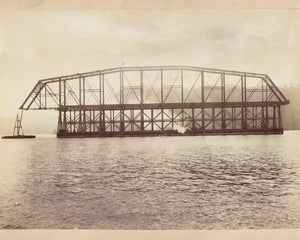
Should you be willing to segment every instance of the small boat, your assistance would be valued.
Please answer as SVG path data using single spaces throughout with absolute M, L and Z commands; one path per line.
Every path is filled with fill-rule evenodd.
M 22 135 L 16 136 L 12 135 L 14 136 L 2 136 L 2 139 L 18 139 L 23 138 L 21 139 L 26 138 L 34 138 L 37 136 L 33 135 Z
M 15 122 L 14 131 L 12 136 L 2 136 L 2 139 L 18 139 L 31 138 L 35 138 L 35 135 L 24 135 L 23 129 L 21 124 L 23 112 L 23 110 L 22 109 L 21 116 L 19 119 L 19 114 L 17 114 L 16 120 Z

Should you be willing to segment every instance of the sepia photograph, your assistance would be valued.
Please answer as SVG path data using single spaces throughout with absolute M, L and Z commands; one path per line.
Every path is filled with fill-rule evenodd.
M 161 239 L 174 239 L 178 229 L 178 239 L 192 239 L 190 230 L 199 230 L 198 235 L 215 233 L 221 239 L 233 231 L 262 231 L 259 239 L 297 239 L 300 235 L 300 172 L 300 9 L 295 7 L 254 7 L 249 4 L 244 7 L 240 5 L 199 7 L 194 1 L 178 1 L 174 6 L 164 0 L 162 5 L 134 3 L 130 1 L 115 1 L 105 4 L 94 4 L 90 1 L 66 1 L 52 5 L 47 1 L 0 1 L 0 234 L 9 239 L 24 239 L 12 233 L 26 234 L 42 230 L 50 233 L 47 239 L 72 238 L 68 236 L 51 235 L 51 230 L 79 232 L 83 230 L 103 231 L 100 239 L 109 239 L 118 233 L 117 239 L 156 238 L 159 230 Z M 277 237 L 287 236 L 291 238 L 267 238 L 279 230 Z M 133 230 L 133 235 L 126 235 L 122 230 Z M 173 237 L 165 236 L 169 229 Z M 234 237 L 230 239 L 247 239 Z

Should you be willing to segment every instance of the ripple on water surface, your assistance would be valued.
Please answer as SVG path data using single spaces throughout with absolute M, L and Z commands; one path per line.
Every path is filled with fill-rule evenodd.
M 33 140 L 0 141 L 1 159 L 0 177 L 1 181 L 0 196 L 0 228 L 87 228 L 110 229 L 229 229 L 252 228 L 300 228 L 300 176 L 299 149 L 300 132 L 294 131 L 276 136 L 206 136 L 184 137 L 111 138 L 57 139 L 53 137 L 39 137 Z

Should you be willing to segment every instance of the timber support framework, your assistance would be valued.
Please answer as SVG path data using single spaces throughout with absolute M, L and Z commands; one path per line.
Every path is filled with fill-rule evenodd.
M 52 109 L 58 111 L 58 122 L 57 137 L 77 137 L 134 136 L 169 135 L 241 134 L 278 134 L 283 133 L 283 127 L 281 113 L 281 106 L 290 103 L 273 82 L 268 75 L 264 74 L 185 66 L 148 66 L 146 67 L 125 67 L 108 69 L 63 76 L 39 80 L 21 106 L 21 110 L 45 110 Z

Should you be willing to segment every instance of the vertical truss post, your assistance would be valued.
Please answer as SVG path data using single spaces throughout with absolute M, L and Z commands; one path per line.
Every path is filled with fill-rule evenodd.
M 263 85 L 264 81 L 265 80 L 261 79 L 262 83 L 261 85 L 262 95 L 261 101 L 263 102 L 264 100 L 264 83 Z
M 181 69 L 181 102 L 184 103 L 184 90 L 183 87 L 184 89 L 183 84 L 183 66 Z
M 86 91 L 85 88 L 85 77 L 82 77 L 82 90 L 83 104 L 84 106 L 86 104 L 85 99 L 85 94 L 86 96 L 85 91 Z
M 268 106 L 266 106 L 266 127 L 268 130 L 269 126 L 269 119 Z
M 66 102 L 67 98 L 66 100 L 66 80 L 64 80 L 63 83 L 63 91 L 64 89 L 63 95 L 64 101 L 63 99 L 64 107 L 64 117 L 63 124 L 63 128 L 66 132 L 68 130 L 67 127 L 67 115 Z
M 252 106 L 252 127 L 255 128 L 255 121 L 256 115 L 254 113 L 254 106 Z
M 226 99 L 225 101 L 225 74 L 223 73 L 221 73 L 221 102 L 224 103 L 225 103 Z
M 100 132 L 104 132 L 106 131 L 105 120 L 105 110 L 101 110 L 100 108 L 99 115 L 99 130 Z M 103 106 L 105 103 L 105 76 L 102 72 L 100 75 L 100 87 L 101 91 L 100 92 L 101 95 L 100 100 L 101 98 L 102 96 L 102 102 L 101 102 Z
M 82 89 L 83 87 L 82 91 L 83 97 L 83 103 L 84 107 L 83 112 L 83 127 L 82 125 L 83 129 L 82 128 L 83 132 L 86 132 L 87 131 L 86 126 L 87 128 L 86 123 L 86 112 L 85 107 L 86 103 L 85 99 L 86 93 L 85 84 L 86 86 L 85 81 L 85 77 L 83 77 L 82 80 L 82 85 L 83 83 Z
M 226 111 L 224 107 L 221 108 L 222 113 L 221 116 L 222 114 L 221 119 L 222 117 L 221 124 L 221 128 L 224 130 L 226 127 L 226 122 L 225 117 L 226 119 L 225 111 Z
M 100 113 L 99 116 L 99 123 L 98 121 L 98 117 L 97 119 L 98 114 L 97 112 L 99 111 L 95 110 L 94 110 L 93 114 L 93 118 L 94 124 L 93 130 L 95 133 L 99 132 L 100 122 Z
M 82 89 L 81 91 L 82 87 L 82 83 L 80 75 L 79 77 L 79 103 L 80 107 L 82 104 L 82 100 L 81 102 L 82 96 L 81 98 L 82 93 Z
M 101 132 L 105 132 L 106 131 L 105 122 L 105 111 L 104 110 L 100 110 L 99 114 L 100 114 L 99 118 L 100 116 L 100 130 Z
M 265 84 L 265 101 L 267 101 L 268 97 L 268 87 L 266 83 Z
M 82 110 L 81 112 L 82 106 L 82 79 L 80 75 L 79 77 L 79 102 L 80 108 L 78 112 L 79 116 L 79 122 L 77 131 L 80 132 L 82 131 Z
M 81 132 L 83 131 L 82 122 L 82 112 L 81 108 L 78 112 L 79 116 L 79 122 L 78 127 L 78 131 Z
M 204 133 L 205 129 L 205 108 L 203 107 L 201 108 L 202 122 L 202 130 Z
M 245 72 L 244 75 L 244 101 L 247 102 L 247 76 Z
M 182 127 L 186 127 L 184 125 L 185 119 L 184 108 L 181 108 L 181 123 Z
M 63 103 L 64 101 L 64 106 L 68 105 L 66 103 L 67 99 L 66 98 L 66 79 L 65 81 L 64 79 L 63 84 L 64 88 L 63 86 L 64 91 L 63 96 L 64 96 L 64 100 Z
M 213 106 L 212 111 L 212 120 L 211 118 L 212 124 L 212 129 L 215 130 L 215 120 L 216 122 L 215 115 L 215 109 Z
M 242 74 L 241 79 L 241 101 L 243 104 L 244 100 L 244 77 Z
M 120 86 L 119 84 L 120 88 L 120 94 L 119 99 L 120 97 L 119 102 L 120 104 L 124 104 L 124 96 L 123 98 L 124 92 L 124 81 L 123 77 L 124 73 L 122 69 L 120 69 L 120 73 L 119 80 Z
M 241 102 L 244 103 L 244 76 L 241 76 Z M 244 116 L 244 107 L 241 107 L 241 118 L 242 116 L 241 123 L 241 128 L 244 129 L 245 129 Z
M 237 122 L 236 117 L 236 108 L 234 107 L 232 107 L 232 129 L 236 129 L 236 120 Z
M 75 133 L 76 129 L 75 118 L 76 113 L 75 115 L 75 109 L 73 112 L 73 119 L 72 116 L 72 112 L 70 109 L 70 114 L 71 126 L 74 127 L 70 130 Z
M 280 106 L 274 106 L 274 121 L 275 125 L 274 123 L 275 126 L 274 127 L 275 129 L 279 127 L 278 121 L 279 121 L 277 108 Z
M 98 114 L 98 110 L 95 110 L 94 113 L 95 115 L 93 119 L 94 119 L 94 131 L 98 133 L 100 132 L 101 124 L 101 114 L 99 110 L 99 122 L 98 120 L 98 116 L 97 118 Z
M 105 91 L 104 90 L 105 88 L 104 81 L 105 83 L 104 78 L 104 74 L 101 74 L 102 84 L 101 88 L 102 92 L 102 105 L 106 104 L 105 103 Z
M 111 116 L 111 120 L 112 132 L 115 132 L 115 115 L 114 110 L 111 110 L 111 114 L 112 112 Z
M 62 86 L 62 81 L 60 77 L 59 82 L 59 108 L 61 108 L 62 104 L 62 100 L 61 96 L 62 92 L 62 88 L 61 84 Z
M 259 119 L 258 118 L 257 107 L 255 107 L 255 127 L 257 130 L 258 126 L 258 121 Z
M 120 86 L 120 104 L 123 105 L 124 105 L 124 74 L 123 70 L 120 69 L 120 80 L 119 78 Z M 123 132 L 125 131 L 124 116 L 124 108 L 123 108 L 121 109 L 120 110 L 120 131 Z
M 224 103 L 225 103 L 226 99 L 225 98 L 225 74 L 223 73 L 221 73 L 221 102 Z M 222 117 L 221 128 L 224 130 L 226 128 L 225 113 L 224 111 L 226 110 L 222 107 L 221 109 L 222 113 L 221 112 Z
M 205 102 L 204 93 L 205 93 L 204 90 L 204 72 L 202 69 L 201 74 L 201 102 L 203 103 Z M 201 110 L 201 114 L 202 124 L 201 129 L 202 127 L 202 131 L 205 131 L 205 116 L 204 107 L 202 107 Z
M 95 110 L 93 110 L 92 113 L 92 119 L 91 117 L 92 125 L 93 125 L 92 128 L 91 133 L 92 131 L 95 132 Z
M 143 84 L 143 70 L 140 70 L 140 103 L 142 106 L 140 112 L 141 110 L 141 130 L 143 133 L 144 129 L 144 110 L 143 106 L 144 102 Z
M 279 105 L 277 109 L 278 109 L 278 125 L 280 126 L 278 126 L 281 130 L 282 128 L 282 122 L 281 113 L 281 109 Z
M 164 102 L 163 93 L 163 69 L 161 69 L 161 104 L 165 103 Z
M 101 83 L 102 79 L 101 81 L 102 76 L 101 78 L 102 74 L 99 74 L 99 105 L 103 104 L 102 103 L 102 85 Z
M 205 100 L 204 95 L 204 72 L 202 69 L 201 74 L 201 101 L 203 104 Z
M 172 126 L 172 130 L 174 130 L 174 110 L 172 107 L 171 112 L 171 116 Z
M 88 110 L 89 117 L 88 126 L 86 130 L 87 132 L 89 128 L 89 132 L 93 131 L 92 130 L 92 117 L 91 119 L 92 115 L 91 116 L 92 112 L 91 109 L 89 112 Z
M 131 131 L 134 131 L 134 111 L 132 108 L 130 111 L 130 115 L 131 127 Z
M 234 129 L 235 128 L 234 125 L 235 121 L 234 123 L 235 114 L 234 116 L 234 110 L 232 109 L 234 109 L 232 106 L 231 111 L 231 117 L 232 115 L 231 124 L 231 128 Z
M 263 130 L 266 126 L 265 121 L 265 113 L 264 106 L 260 107 L 262 108 L 262 111 L 261 116 L 262 114 L 261 121 L 261 127 Z
M 112 121 L 112 112 L 113 111 L 109 110 L 109 122 L 110 126 L 109 124 L 110 132 L 112 132 L 113 131 L 112 126 L 113 126 Z
M 59 113 L 58 128 L 58 132 L 62 132 L 63 130 L 62 115 L 62 96 L 61 98 L 62 90 L 62 81 L 60 77 L 59 81 L 58 85 L 59 83 Z
M 195 117 L 194 110 L 196 109 L 192 108 L 192 131 L 193 131 L 197 130 L 195 128 Z
M 143 70 L 140 70 L 140 104 L 143 104 L 144 102 L 144 97 L 143 82 Z
M 246 107 L 248 106 L 244 107 L 244 118 L 245 116 L 244 123 L 245 127 L 243 128 L 248 129 L 248 107 Z
M 144 131 L 144 110 L 142 107 L 141 112 L 141 131 Z
M 154 120 L 153 117 L 154 119 L 153 112 L 153 108 L 151 108 L 151 130 L 153 133 L 154 129 Z
M 162 122 L 161 129 L 163 132 L 164 128 L 164 110 L 162 107 L 161 112 L 161 124 Z
M 241 91 L 242 103 L 248 102 L 247 101 L 247 96 L 246 91 L 247 93 L 246 84 L 246 74 L 243 74 L 241 78 Z M 242 125 L 242 129 L 246 130 L 247 128 L 247 107 L 243 106 L 242 108 L 241 106 L 242 116 L 242 122 L 241 120 Z

